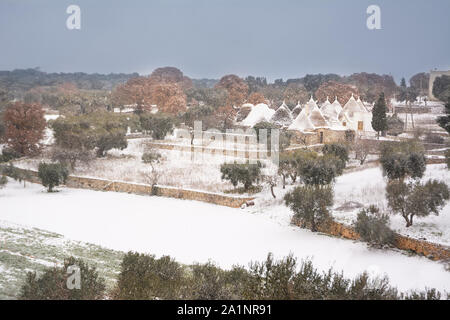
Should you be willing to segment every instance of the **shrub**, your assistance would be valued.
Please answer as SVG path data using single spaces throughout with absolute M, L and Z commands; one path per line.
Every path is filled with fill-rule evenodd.
M 152 170 L 148 172 L 144 172 L 144 177 L 147 182 L 151 184 L 152 188 L 151 194 L 156 196 L 157 190 L 155 187 L 157 185 L 159 178 L 161 174 L 157 169 L 155 165 L 160 162 L 161 157 L 162 157 L 160 153 L 156 152 L 154 149 L 150 149 L 150 150 L 144 153 L 142 157 L 142 161 L 145 163 L 150 165 L 151 169 Z
M 363 209 L 358 213 L 357 220 L 355 224 L 355 230 L 361 237 L 365 241 L 371 244 L 382 245 L 392 244 L 394 240 L 395 235 L 393 231 L 389 228 L 389 216 L 384 214 L 380 214 L 379 210 L 376 206 L 371 206 L 367 209 Z
M 46 269 L 41 277 L 38 277 L 36 273 L 29 272 L 25 281 L 21 289 L 20 299 L 27 300 L 88 300 L 103 299 L 105 295 L 105 280 L 99 277 L 95 267 L 91 267 L 82 260 L 71 257 L 64 261 L 64 266 L 60 268 L 55 267 Z M 79 268 L 81 280 L 80 289 L 73 288 L 71 289 L 67 287 L 68 277 L 71 275 L 68 269 L 71 266 L 76 266 Z
M 276 299 L 281 300 L 294 299 L 294 294 L 292 286 L 292 281 L 296 274 L 296 259 L 291 255 L 281 260 L 277 261 L 273 259 L 273 255 L 269 254 L 265 262 L 258 263 L 258 262 L 250 264 L 249 276 L 245 282 L 243 293 L 243 299 L 256 299 L 260 300 L 267 299 L 274 300 Z
M 349 143 L 353 143 L 355 139 L 356 135 L 354 130 L 346 130 L 345 133 L 345 141 Z
M 283 300 L 325 300 L 348 299 L 359 300 L 382 299 L 400 299 L 397 289 L 391 287 L 387 278 L 376 279 L 372 279 L 365 273 L 352 280 L 344 277 L 342 273 L 338 273 L 330 269 L 326 272 L 322 272 L 316 269 L 310 260 L 303 261 L 299 266 L 296 259 L 291 256 L 286 257 L 280 260 L 274 260 L 270 253 L 268 257 L 264 262 L 251 263 L 249 274 L 244 284 L 242 299 L 251 299 L 260 300 L 264 299 Z M 420 293 L 414 293 L 421 298 L 426 298 Z
M 144 114 L 140 116 L 140 120 L 142 129 L 146 132 L 151 133 L 153 139 L 158 140 L 163 140 L 168 133 L 172 133 L 174 125 L 174 120 L 172 116 L 161 114 Z
M 311 231 L 317 231 L 318 224 L 322 223 L 331 218 L 329 211 L 329 209 L 333 204 L 333 189 L 329 186 L 312 186 L 298 186 L 292 191 L 286 194 L 284 198 L 285 203 L 294 213 L 294 218 L 300 220 L 310 227 Z
M 299 299 L 303 300 L 308 299 L 353 299 L 357 300 L 368 299 L 439 299 L 441 294 L 432 288 L 424 292 L 412 292 L 407 295 L 399 294 L 397 290 L 390 286 L 387 278 L 376 278 L 372 279 L 365 273 L 353 279 L 345 278 L 342 273 L 337 273 L 330 268 L 326 273 L 316 269 L 310 260 L 303 261 L 299 266 L 296 259 L 291 255 L 276 261 L 270 253 L 265 261 L 251 263 L 249 269 L 235 266 L 230 270 L 224 270 L 211 263 L 203 264 L 197 264 L 184 268 L 179 264 L 167 257 L 156 259 L 152 256 L 144 255 L 130 252 L 123 258 L 122 267 L 117 285 L 112 298 L 121 299 L 214 299 L 256 300 L 271 299 L 276 300 Z
M 161 154 L 151 150 L 152 151 L 145 152 L 142 157 L 142 161 L 147 164 L 151 164 L 160 162 Z
M 103 130 L 98 134 L 98 137 L 96 143 L 97 148 L 96 153 L 98 157 L 104 157 L 108 151 L 114 148 L 122 150 L 126 148 L 128 144 L 125 135 L 125 131 L 119 128 L 115 128 L 117 129 Z
M 195 264 L 192 268 L 192 282 L 191 295 L 190 299 L 201 300 L 220 300 L 231 299 L 231 291 L 229 290 L 226 276 L 227 272 L 222 270 L 210 262 L 205 264 Z
M 168 256 L 164 256 L 158 259 L 151 255 L 147 255 L 129 252 L 124 256 L 121 266 L 121 270 L 118 279 L 115 299 L 130 299 L 134 300 L 151 299 L 181 299 L 186 298 L 183 293 L 183 289 L 186 284 L 185 273 L 182 266 Z
M 422 217 L 427 216 L 432 213 L 438 215 L 440 211 L 450 197 L 448 188 L 446 183 L 435 180 L 430 180 L 423 184 L 419 182 L 413 183 L 406 183 L 399 180 L 395 180 L 388 183 L 386 189 L 388 204 L 393 213 L 399 214 L 406 220 L 406 227 L 410 227 L 413 223 L 414 216 Z
M 48 192 L 53 192 L 53 188 L 60 185 L 61 183 L 65 183 L 68 176 L 68 171 L 65 166 L 59 163 L 49 163 L 49 164 L 41 162 L 38 168 L 38 176 L 44 186 L 48 188 Z
M 387 119 L 387 125 L 388 129 L 387 130 L 387 134 L 392 136 L 396 136 L 404 132 L 404 123 L 399 117 L 398 119 L 398 115 L 396 113 L 391 116 L 388 116 Z
M 435 134 L 431 132 L 430 132 L 426 134 L 424 140 L 425 142 L 435 144 L 443 144 L 445 140 L 444 139 L 443 137 L 437 134 Z
M 15 181 L 22 182 L 23 180 L 24 186 L 25 188 L 26 186 L 26 180 L 32 179 L 31 178 L 31 174 L 26 170 L 21 170 L 15 167 L 14 167 L 11 162 L 8 166 L 4 166 L 2 170 L 0 170 L 0 171 L 3 175 L 8 176 L 15 180 Z
M 338 158 L 344 162 L 344 164 L 349 160 L 348 151 L 347 147 L 345 145 L 341 144 L 334 143 L 332 144 L 325 144 L 322 149 L 323 154 L 327 154 L 336 156 Z
M 330 184 L 334 181 L 336 177 L 342 174 L 345 164 L 342 160 L 333 155 L 325 155 L 320 157 L 307 159 L 297 159 L 298 165 L 298 172 L 300 177 L 304 184 L 309 185 L 325 185 Z
M 383 171 L 383 175 L 387 176 L 389 180 L 398 179 L 403 179 L 409 176 L 413 178 L 421 178 L 426 170 L 426 160 L 423 147 L 420 143 L 408 141 L 410 142 L 403 142 L 394 144 L 392 143 L 386 143 L 381 145 L 381 155 L 380 160 Z
M 243 164 L 239 163 L 226 163 L 222 164 L 220 169 L 221 173 L 221 180 L 229 180 L 235 188 L 236 188 L 239 183 L 242 183 L 245 191 L 248 191 L 249 189 L 254 183 L 259 181 L 261 177 L 261 164 L 258 160 L 257 164 L 249 164 L 248 162 Z
M 2 149 L 2 153 L 0 156 L 0 163 L 4 162 L 8 162 L 15 159 L 20 158 L 18 157 L 22 156 L 11 148 L 5 147 Z
M 93 150 L 97 148 L 96 152 L 97 156 L 101 157 L 105 156 L 106 152 L 114 148 L 123 149 L 127 147 L 126 133 L 129 123 L 123 117 L 109 113 L 101 112 L 97 112 L 86 115 L 61 118 L 51 122 L 51 126 L 54 131 L 55 143 L 60 148 L 78 151 Z
M 56 147 L 52 149 L 51 157 L 52 161 L 61 163 L 72 170 L 74 170 L 79 162 L 87 164 L 95 158 L 92 151 L 86 150 L 79 150 Z
M 297 179 L 299 172 L 299 168 L 301 168 L 303 164 L 310 160 L 312 161 L 318 157 L 317 153 L 307 150 L 298 150 L 293 153 L 281 153 L 279 158 L 278 173 L 282 178 L 283 184 L 283 188 L 285 188 L 286 182 L 286 178 L 290 177 L 293 183 L 295 183 Z
M 296 167 L 292 167 L 292 163 L 291 161 L 292 155 L 290 154 L 281 154 L 279 158 L 278 169 L 278 173 L 282 178 L 283 189 L 285 189 L 286 183 L 286 178 L 291 174 L 295 174 L 296 177 L 297 173 L 297 169 Z
M 367 157 L 370 153 L 374 152 L 374 144 L 371 140 L 367 139 L 362 139 L 360 138 L 355 141 L 354 147 L 355 155 L 355 159 L 357 159 L 360 161 L 360 165 L 363 165 L 367 158 Z

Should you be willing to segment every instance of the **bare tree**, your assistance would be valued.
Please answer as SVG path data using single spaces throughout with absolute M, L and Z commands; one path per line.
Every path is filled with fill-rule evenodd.
M 279 179 L 280 178 L 276 175 L 264 175 L 262 179 L 264 182 L 270 189 L 272 195 L 276 200 L 276 196 L 274 192 L 274 187 L 278 185 Z
M 355 155 L 355 159 L 359 160 L 361 165 L 363 165 L 366 160 L 368 155 L 374 151 L 374 146 L 372 141 L 368 139 L 366 139 L 358 138 L 355 143 L 354 147 Z
M 152 193 L 153 195 L 155 191 L 155 187 L 158 183 L 159 179 L 161 175 L 160 171 L 157 169 L 156 165 L 160 163 L 162 157 L 160 153 L 158 153 L 154 147 L 147 146 L 146 151 L 143 155 L 141 160 L 145 163 L 150 165 L 151 169 L 150 171 L 146 171 L 142 172 L 143 175 L 146 182 L 149 183 L 152 187 Z

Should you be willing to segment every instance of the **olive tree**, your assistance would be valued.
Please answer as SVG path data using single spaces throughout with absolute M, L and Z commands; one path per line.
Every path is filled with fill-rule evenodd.
M 325 144 L 322 149 L 322 153 L 325 154 L 329 154 L 333 155 L 337 157 L 345 163 L 349 160 L 349 155 L 348 148 L 343 144 L 333 143 L 331 144 Z
M 331 186 L 307 185 L 305 186 L 298 186 L 292 191 L 286 194 L 284 198 L 285 203 L 294 213 L 294 218 L 301 220 L 310 227 L 311 231 L 316 232 L 318 224 L 322 223 L 331 218 L 329 210 L 333 203 L 333 191 Z
M 421 178 L 426 170 L 426 160 L 423 146 L 417 142 L 413 141 L 406 141 L 408 142 L 392 143 L 386 143 L 381 145 L 381 153 L 380 162 L 382 166 L 383 175 L 387 176 L 389 180 L 398 179 L 402 180 L 407 177 L 416 178 Z
M 395 238 L 395 234 L 389 227 L 389 216 L 385 214 L 380 213 L 379 209 L 375 206 L 371 206 L 367 209 L 363 209 L 358 213 L 356 222 L 355 223 L 355 230 L 361 237 L 365 241 L 371 244 L 377 245 L 381 245 L 392 244 Z
M 446 203 L 449 198 L 449 191 L 446 183 L 435 180 L 430 180 L 425 183 L 416 182 L 406 183 L 400 180 L 394 180 L 389 182 L 386 189 L 388 204 L 393 213 L 401 215 L 406 221 L 406 227 L 410 227 L 413 223 L 414 216 L 423 217 L 427 216 L 433 213 L 437 215 Z
M 342 174 L 345 164 L 342 160 L 332 155 L 326 155 L 313 159 L 309 159 L 300 163 L 298 168 L 300 177 L 303 183 L 307 185 L 327 185 L 333 183 L 336 177 Z
M 144 174 L 144 178 L 151 184 L 152 188 L 152 194 L 155 194 L 156 190 L 154 187 L 158 184 L 158 179 L 159 181 L 160 173 L 158 169 L 157 171 L 156 164 L 160 163 L 162 155 L 153 148 L 149 148 L 142 156 L 142 160 L 145 164 L 149 164 L 151 168 L 151 171 L 146 172 L 142 173 Z
M 243 184 L 245 191 L 248 191 L 252 185 L 260 180 L 261 176 L 261 164 L 259 161 L 255 164 L 245 163 L 226 163 L 222 164 L 220 168 L 222 180 L 229 180 L 236 189 L 239 183 Z
M 171 115 L 157 114 L 147 114 L 140 115 L 140 120 L 141 126 L 144 131 L 151 134 L 153 139 L 160 140 L 164 139 L 167 134 L 173 131 L 174 124 L 174 119 Z
M 63 165 L 59 163 L 48 163 L 40 162 L 38 169 L 38 176 L 44 186 L 48 188 L 48 192 L 53 192 L 54 187 L 66 182 L 68 176 L 68 172 L 67 168 Z

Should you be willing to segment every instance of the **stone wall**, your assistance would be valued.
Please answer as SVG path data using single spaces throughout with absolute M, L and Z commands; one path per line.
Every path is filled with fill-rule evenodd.
M 450 247 L 408 237 L 400 234 L 395 234 L 394 247 L 402 250 L 411 251 L 421 255 L 423 255 L 433 260 L 450 260 Z M 360 235 L 350 226 L 334 221 L 328 221 L 330 222 L 318 225 L 317 229 L 320 232 L 338 237 L 354 240 L 360 240 Z M 307 226 L 300 219 L 293 219 L 292 223 L 297 226 L 304 228 Z
M 69 176 L 66 182 L 66 187 L 72 188 L 89 189 L 99 191 L 107 191 L 122 192 L 143 195 L 154 195 L 180 199 L 200 201 L 234 208 L 239 208 L 245 203 L 254 199 L 253 197 L 245 197 L 224 195 L 220 194 L 194 190 L 175 188 L 177 187 L 161 186 L 154 186 L 153 189 L 151 185 L 125 182 L 73 176 Z M 35 183 L 41 183 L 37 176 L 37 172 L 32 170 L 18 169 L 29 173 L 30 178 L 26 180 Z
M 322 129 L 317 129 L 313 132 L 308 132 L 304 133 L 300 131 L 296 130 L 289 130 L 293 135 L 291 139 L 291 144 L 315 145 L 318 144 L 326 144 L 345 141 L 346 137 L 346 130 L 332 130 L 324 128 Z M 321 139 L 321 133 L 322 135 L 322 142 Z
M 397 106 L 393 107 L 394 111 L 392 112 L 397 113 L 403 113 L 422 114 L 431 113 L 431 107 L 421 107 L 423 106 L 418 107 L 412 106 L 413 107 L 400 106 Z
M 248 149 L 236 149 L 214 148 L 205 146 L 193 145 L 182 145 L 172 144 L 153 142 L 148 142 L 147 146 L 159 149 L 174 150 L 183 152 L 208 154 L 215 155 L 248 159 L 252 159 L 256 160 L 258 159 L 262 160 L 270 158 L 270 152 L 268 153 L 260 150 Z

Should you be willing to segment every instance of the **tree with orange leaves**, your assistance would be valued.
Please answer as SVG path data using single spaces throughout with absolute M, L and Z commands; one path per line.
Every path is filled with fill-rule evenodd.
M 258 92 L 254 92 L 248 97 L 247 102 L 254 105 L 256 105 L 262 103 L 267 103 L 267 101 L 262 93 Z
M 136 105 L 136 110 L 143 110 L 150 107 L 151 101 L 152 86 L 152 82 L 148 78 L 142 77 L 137 77 L 129 80 L 124 84 L 118 85 L 114 90 L 111 97 L 114 104 L 120 107 L 120 108 L 125 105 Z
M 184 76 L 182 71 L 174 67 L 163 67 L 155 69 L 149 77 L 151 80 L 157 83 L 176 83 L 183 89 L 187 89 L 192 87 L 192 81 L 189 77 Z
M 216 119 L 217 117 L 218 122 L 220 122 L 222 126 L 222 130 L 224 131 L 227 129 L 231 128 L 234 120 L 235 120 L 237 114 L 237 110 L 236 108 L 231 106 L 232 105 L 227 105 L 225 106 L 219 107 L 215 113 Z
M 236 75 L 227 75 L 222 77 L 218 83 L 216 84 L 215 88 L 220 89 L 225 89 L 228 94 L 227 101 L 227 105 L 232 106 L 230 107 L 238 106 L 242 105 L 247 97 L 249 89 L 247 83 Z
M 3 139 L 6 144 L 16 152 L 21 155 L 31 155 L 37 153 L 40 149 L 40 142 L 44 135 L 44 130 L 46 126 L 46 122 L 44 116 L 44 112 L 40 104 L 28 104 L 20 102 L 17 102 L 7 107 L 4 113 L 3 117 L 5 129 L 5 133 Z
M 174 83 L 162 83 L 152 86 L 151 92 L 152 102 L 157 105 L 159 110 L 165 113 L 176 114 L 186 110 L 186 97 L 183 91 L 178 84 Z
M 187 77 L 183 76 L 182 72 L 176 68 L 169 67 L 155 69 L 149 77 L 139 77 L 128 80 L 127 83 L 117 86 L 112 95 L 112 99 L 115 105 L 121 106 L 128 105 L 135 105 L 136 111 L 139 112 L 150 109 L 151 105 L 156 104 L 161 112 L 176 114 L 186 109 L 186 96 L 183 90 L 184 87 L 188 87 L 192 85 L 191 80 Z
M 320 86 L 315 93 L 315 97 L 321 102 L 326 101 L 327 96 L 329 99 L 334 101 L 334 98 L 337 97 L 338 101 L 343 105 L 348 102 L 352 94 L 359 97 L 359 92 L 357 88 L 351 85 L 339 83 L 334 81 L 329 81 L 320 85 Z

